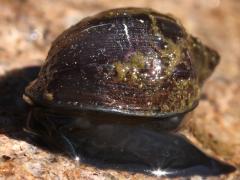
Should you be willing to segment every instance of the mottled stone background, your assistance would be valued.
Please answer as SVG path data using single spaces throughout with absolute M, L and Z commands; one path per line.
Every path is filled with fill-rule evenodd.
M 232 164 L 240 169 L 240 0 L 234 0 L 131 0 L 38 0 L 0 0 L 0 76 L 5 77 L 7 72 L 29 66 L 41 64 L 44 60 L 52 41 L 65 29 L 85 17 L 110 8 L 129 6 L 142 7 L 149 7 L 163 13 L 170 13 L 181 19 L 182 22 L 188 31 L 219 52 L 221 56 L 221 61 L 214 74 L 205 85 L 203 99 L 198 107 L 194 112 L 193 120 L 189 127 L 192 134 L 186 131 L 185 133 L 200 147 L 206 152 L 216 157 Z M 144 175 L 125 172 L 120 172 L 112 170 L 100 170 L 90 166 L 84 165 L 77 166 L 70 160 L 64 157 L 50 153 L 27 142 L 27 137 L 20 133 L 14 128 L 9 128 L 17 123 L 18 115 L 11 103 L 17 101 L 17 97 L 13 96 L 15 88 L 19 85 L 18 79 L 24 79 L 24 75 L 20 73 L 16 73 L 15 78 L 0 85 L 0 167 L 0 179 L 35 179 L 33 178 L 57 179 L 155 179 L 155 177 L 148 177 Z M 240 179 L 240 173 L 238 171 L 227 176 L 216 177 L 211 179 Z M 194 177 L 191 179 L 197 179 L 200 177 Z

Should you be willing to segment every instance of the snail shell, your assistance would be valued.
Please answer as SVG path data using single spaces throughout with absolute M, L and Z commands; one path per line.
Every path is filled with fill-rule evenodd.
M 219 59 L 218 53 L 205 46 L 195 38 L 188 34 L 180 22 L 172 17 L 158 13 L 150 9 L 136 8 L 123 8 L 103 12 L 91 17 L 86 18 L 62 33 L 53 43 L 46 60 L 37 78 L 26 88 L 24 96 L 27 101 L 39 106 L 49 107 L 53 109 L 62 109 L 70 111 L 92 110 L 140 116 L 163 117 L 186 112 L 196 107 L 199 100 L 200 92 L 200 88 L 203 82 L 211 73 L 217 64 Z

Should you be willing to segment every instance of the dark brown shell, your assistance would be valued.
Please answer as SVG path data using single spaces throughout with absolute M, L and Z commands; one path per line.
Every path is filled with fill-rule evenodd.
M 211 73 L 218 62 L 219 58 L 216 52 L 201 44 L 198 40 L 187 34 L 182 25 L 172 17 L 158 13 L 150 9 L 132 8 L 126 8 L 124 9 L 113 9 L 84 19 L 64 32 L 54 41 L 47 58 L 37 78 L 25 90 L 25 99 L 30 99 L 36 105 L 54 108 L 62 108 L 72 110 L 80 110 L 85 109 L 96 110 L 142 116 L 162 116 L 185 112 L 195 107 L 198 102 L 200 93 L 200 88 L 203 82 Z

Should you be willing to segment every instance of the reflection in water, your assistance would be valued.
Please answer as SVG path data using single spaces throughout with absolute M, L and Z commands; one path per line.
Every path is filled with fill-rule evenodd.
M 41 138 L 47 140 L 46 143 L 63 150 L 64 151 L 74 158 L 81 157 L 81 162 L 89 163 L 101 168 L 113 168 L 138 172 L 143 172 L 157 174 L 165 174 L 169 176 L 176 176 L 178 175 L 185 176 L 197 174 L 205 175 L 216 175 L 234 170 L 232 167 L 211 158 L 206 155 L 194 146 L 183 136 L 173 132 L 155 131 L 155 129 L 147 128 L 145 126 L 119 123 L 109 123 L 94 124 L 89 117 L 84 119 L 78 118 L 65 118 L 54 116 L 43 116 L 39 114 L 34 114 L 35 116 L 29 124 L 29 130 L 40 135 Z M 114 118 L 118 115 L 111 115 Z M 98 116 L 102 116 L 98 112 Z
M 83 119 L 71 117 L 55 117 L 47 118 L 41 114 L 35 113 L 34 120 L 28 123 L 28 129 L 41 136 L 32 135 L 32 143 L 41 142 L 41 145 L 50 146 L 49 150 L 56 152 L 64 152 L 69 155 L 79 156 L 82 162 L 88 163 L 100 168 L 109 168 L 123 170 L 127 170 L 133 172 L 149 173 L 157 175 L 177 176 L 202 175 L 216 175 L 233 171 L 233 167 L 211 158 L 204 154 L 194 146 L 184 137 L 176 133 L 163 131 L 158 131 L 151 125 L 143 123 L 140 125 L 132 125 L 120 123 L 96 123 L 88 117 Z M 0 131 L 14 138 L 26 140 L 29 135 L 22 131 L 29 109 L 22 100 L 22 95 L 24 88 L 29 82 L 35 78 L 39 69 L 38 67 L 31 67 L 10 72 L 0 79 Z M 159 121 L 160 125 L 156 126 L 161 129 L 162 126 L 169 127 L 169 125 Z M 96 115 L 104 119 L 106 115 Z M 117 115 L 113 115 L 114 119 L 118 119 Z M 180 122 L 183 117 L 179 117 Z M 16 131 L 21 132 L 16 135 Z

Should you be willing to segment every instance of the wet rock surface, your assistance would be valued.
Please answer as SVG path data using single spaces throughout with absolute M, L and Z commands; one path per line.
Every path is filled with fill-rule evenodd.
M 188 127 L 183 133 L 187 136 L 198 146 L 210 155 L 240 168 L 240 113 L 239 109 L 240 89 L 240 60 L 240 34 L 239 29 L 240 5 L 238 1 L 217 0 L 205 1 L 157 1 L 138 1 L 134 3 L 126 1 L 110 1 L 106 0 L 92 1 L 44 1 L 40 4 L 36 1 L 28 1 L 0 0 L 0 15 L 0 76 L 0 177 L 12 179 L 33 179 L 38 178 L 53 179 L 57 178 L 64 179 L 156 179 L 156 177 L 140 173 L 107 169 L 100 169 L 90 165 L 78 164 L 66 157 L 56 153 L 34 141 L 27 133 L 23 132 L 21 127 L 24 119 L 27 118 L 27 108 L 23 103 L 20 96 L 24 86 L 36 76 L 40 67 L 27 67 L 41 64 L 44 60 L 51 43 L 59 33 L 84 17 L 111 8 L 127 6 L 136 6 L 153 8 L 162 13 L 170 13 L 181 19 L 184 25 L 188 31 L 201 39 L 219 52 L 221 56 L 221 62 L 212 76 L 205 85 L 201 102 L 195 111 Z M 231 174 L 214 177 L 208 177 L 208 179 L 236 179 L 240 178 L 239 170 Z M 191 179 L 198 179 L 200 176 L 195 176 Z

